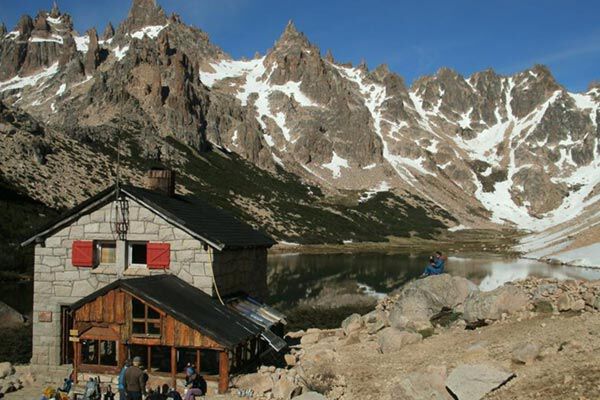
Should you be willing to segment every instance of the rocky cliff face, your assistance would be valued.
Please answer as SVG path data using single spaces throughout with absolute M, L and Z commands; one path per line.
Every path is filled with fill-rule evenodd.
M 134 0 L 127 19 L 115 30 L 110 24 L 100 39 L 94 28 L 81 37 L 73 30 L 71 18 L 57 9 L 21 19 L 15 29 L 0 36 L 0 98 L 79 141 L 123 130 L 136 133 L 144 158 L 174 152 L 164 139 L 171 137 L 201 152 L 214 145 L 236 153 L 254 165 L 279 176 L 291 173 L 331 194 L 350 196 L 361 205 L 385 191 L 408 197 L 412 194 L 448 210 L 464 226 L 483 228 L 503 223 L 537 230 L 572 219 L 599 199 L 600 133 L 598 122 L 600 90 L 592 85 L 587 93 L 570 93 L 556 82 L 547 68 L 539 65 L 510 77 L 487 70 L 465 77 L 445 67 L 434 75 L 421 78 L 408 88 L 402 78 L 382 65 L 370 71 L 364 63 L 356 67 L 336 62 L 331 52 L 323 58 L 320 50 L 290 22 L 267 55 L 249 60 L 234 60 L 210 42 L 206 33 L 185 25 L 177 15 L 169 16 L 152 0 Z

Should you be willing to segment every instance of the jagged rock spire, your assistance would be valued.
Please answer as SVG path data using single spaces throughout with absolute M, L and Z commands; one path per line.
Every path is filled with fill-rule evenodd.
M 127 19 L 123 23 L 120 28 L 124 30 L 124 32 L 133 32 L 146 26 L 159 25 L 165 25 L 167 22 L 167 18 L 163 9 L 157 4 L 155 0 L 133 0 Z
M 328 49 L 324 59 L 331 63 L 334 63 L 335 61 L 335 60 L 332 53 L 331 49 Z
M 115 32 L 114 26 L 113 26 L 111 22 L 109 22 L 106 27 L 103 34 L 102 39 L 103 40 L 109 40 L 114 36 Z
M 88 29 L 87 34 L 89 38 L 88 50 L 86 54 L 85 67 L 85 71 L 87 75 L 91 75 L 95 71 L 97 67 L 100 63 L 100 57 L 97 32 L 95 28 L 93 28 L 89 30 Z
M 60 16 L 60 12 L 57 1 L 54 1 L 53 4 L 50 14 L 51 17 L 53 18 L 57 18 Z
M 2 36 L 6 35 L 7 31 L 7 29 L 3 21 L 2 23 L 1 21 L 0 26 L 0 36 Z
M 19 31 L 21 37 L 28 37 L 30 36 L 34 26 L 33 27 L 33 22 L 32 18 L 28 15 L 23 15 L 20 19 L 17 25 L 16 30 Z

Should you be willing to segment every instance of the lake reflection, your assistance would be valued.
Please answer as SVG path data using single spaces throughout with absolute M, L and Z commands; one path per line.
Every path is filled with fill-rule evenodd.
M 358 293 L 359 286 L 366 288 L 367 294 L 376 294 L 389 293 L 420 275 L 427 263 L 430 254 L 357 253 L 355 254 L 278 254 L 270 255 L 268 260 L 269 270 L 268 276 L 270 293 L 269 304 L 275 304 L 284 309 L 319 296 L 327 289 L 339 288 L 343 294 L 353 290 Z M 536 261 L 492 256 L 483 257 L 451 256 L 447 268 L 447 273 L 468 278 L 480 286 L 481 290 L 493 290 L 506 282 L 525 278 L 531 276 L 564 279 L 600 279 L 600 270 L 550 265 Z

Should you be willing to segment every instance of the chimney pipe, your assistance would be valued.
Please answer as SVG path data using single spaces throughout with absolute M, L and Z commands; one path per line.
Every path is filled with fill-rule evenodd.
M 147 189 L 164 193 L 171 198 L 175 195 L 175 179 L 176 175 L 175 171 L 169 169 L 155 168 L 151 168 L 147 173 L 145 179 L 145 184 Z

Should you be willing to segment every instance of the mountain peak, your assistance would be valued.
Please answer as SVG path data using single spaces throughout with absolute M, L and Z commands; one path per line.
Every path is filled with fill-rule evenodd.
M 58 18 L 61 14 L 58 5 L 56 1 L 54 1 L 53 4 L 51 11 L 49 15 L 53 18 Z
M 127 32 L 135 31 L 147 26 L 160 25 L 165 25 L 167 22 L 167 18 L 163 9 L 157 4 L 155 0 L 133 0 L 127 19 L 123 23 L 120 28 Z
M 283 45 L 290 44 L 299 44 L 304 46 L 308 46 L 310 45 L 307 39 L 304 34 L 298 31 L 293 21 L 289 20 L 282 34 L 276 43 L 276 47 Z
M 102 39 L 105 40 L 109 40 L 114 36 L 115 32 L 114 28 L 111 22 L 109 22 L 106 27 L 103 34 Z

